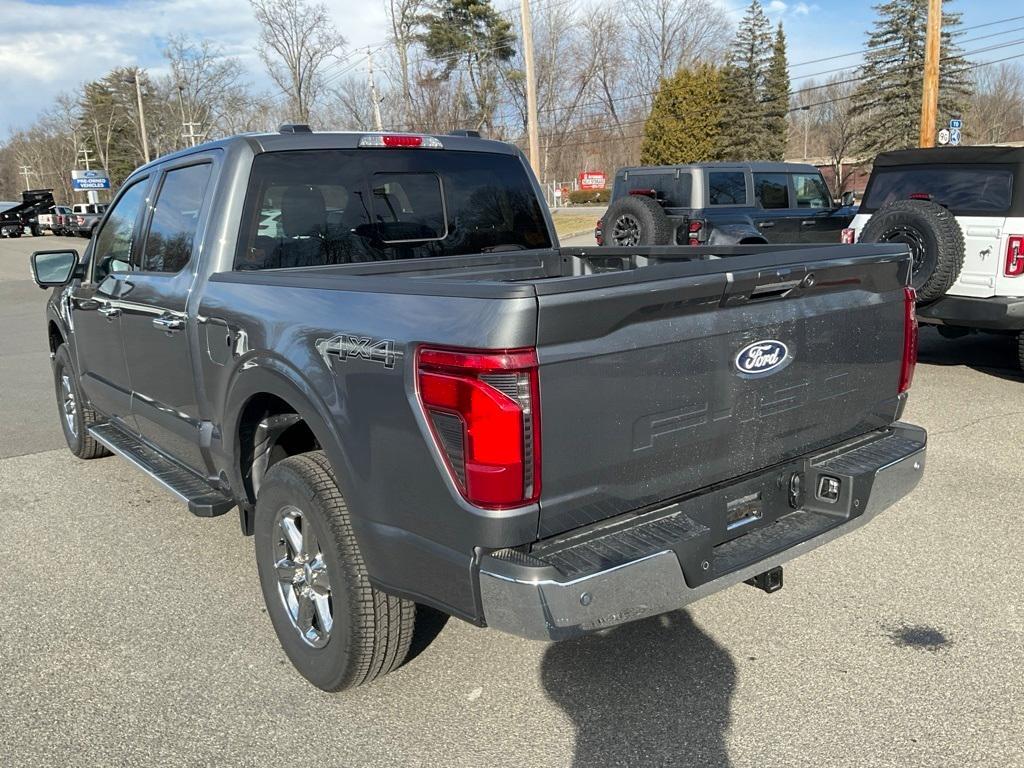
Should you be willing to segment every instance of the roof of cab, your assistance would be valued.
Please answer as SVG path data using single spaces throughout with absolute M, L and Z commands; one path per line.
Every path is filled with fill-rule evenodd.
M 623 167 L 619 169 L 618 174 L 625 172 L 633 173 L 640 172 L 653 172 L 705 170 L 751 170 L 752 172 L 765 173 L 804 172 L 818 173 L 818 168 L 811 164 L 801 163 L 749 161 L 734 161 L 732 162 L 709 162 L 689 164 Z
M 239 143 L 247 143 L 255 153 L 295 150 L 339 149 L 357 149 L 361 138 L 368 135 L 393 134 L 410 135 L 406 132 L 347 131 L 341 132 L 288 132 L 245 133 L 208 142 L 159 157 L 134 172 L 193 154 L 215 148 L 226 148 Z M 514 155 L 520 153 L 519 149 L 513 144 L 471 136 L 433 133 L 412 134 L 413 135 L 432 136 L 441 142 L 444 150 L 483 152 Z M 426 147 L 420 151 L 438 151 Z
M 874 161 L 875 167 L 930 164 L 1024 164 L 1024 147 L 990 146 L 943 146 L 945 147 L 920 148 L 890 151 L 879 154 Z

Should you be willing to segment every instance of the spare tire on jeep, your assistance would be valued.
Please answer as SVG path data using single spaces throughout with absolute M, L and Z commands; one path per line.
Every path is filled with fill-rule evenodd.
M 649 197 L 638 195 L 628 195 L 612 203 L 603 218 L 604 228 L 604 244 L 611 246 L 664 245 L 672 243 L 673 227 L 660 205 Z
M 944 295 L 957 280 L 963 265 L 965 248 L 963 234 L 953 214 L 944 207 L 926 200 L 900 200 L 885 205 L 873 214 L 861 232 L 860 242 L 881 242 L 902 243 L 908 245 L 913 261 L 912 284 L 917 293 L 918 303 L 932 302 Z

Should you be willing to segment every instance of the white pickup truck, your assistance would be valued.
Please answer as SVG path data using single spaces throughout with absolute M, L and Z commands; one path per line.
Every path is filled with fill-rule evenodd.
M 1017 341 L 1018 363 L 1024 370 L 1024 147 L 971 146 L 905 150 L 883 153 L 876 158 L 860 210 L 843 236 L 844 242 L 906 242 L 914 259 L 913 283 L 918 293 L 918 320 L 936 325 L 943 336 L 956 337 L 979 331 L 1015 334 Z

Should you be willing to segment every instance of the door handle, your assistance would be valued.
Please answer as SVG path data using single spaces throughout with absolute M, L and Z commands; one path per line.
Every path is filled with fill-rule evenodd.
M 168 332 L 180 330 L 184 327 L 185 322 L 183 318 L 166 315 L 152 319 L 153 326 L 157 328 Z
M 104 304 L 99 307 L 97 311 L 101 314 L 110 319 L 120 316 L 122 312 L 122 310 L 109 304 Z
M 816 220 L 802 220 L 801 223 L 802 226 L 811 226 L 817 224 Z
M 762 228 L 770 228 L 775 226 L 775 222 L 767 221 L 758 222 L 758 226 Z

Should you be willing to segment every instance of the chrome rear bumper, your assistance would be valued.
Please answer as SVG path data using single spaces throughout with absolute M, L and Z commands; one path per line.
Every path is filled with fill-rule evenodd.
M 778 520 L 720 546 L 704 549 L 714 553 L 727 546 L 731 553 L 715 564 L 715 554 L 698 562 L 688 562 L 705 526 L 690 526 L 684 511 L 653 513 L 653 519 L 687 523 L 679 528 L 695 532 L 683 545 L 670 542 L 643 556 L 570 579 L 545 559 L 518 550 L 484 556 L 480 572 L 480 592 L 486 625 L 523 637 L 540 640 L 559 640 L 674 610 L 771 569 L 861 527 L 911 491 L 923 476 L 926 452 L 926 433 L 919 428 L 899 423 L 872 442 L 857 441 L 851 446 L 806 459 L 807 486 L 814 489 L 821 474 L 839 476 L 851 491 L 834 506 L 812 500 Z M 691 573 L 703 571 L 715 576 L 694 585 L 698 578 L 687 579 L 684 570 Z M 637 526 L 650 524 L 651 516 L 639 517 Z M 613 536 L 631 528 L 619 527 Z

